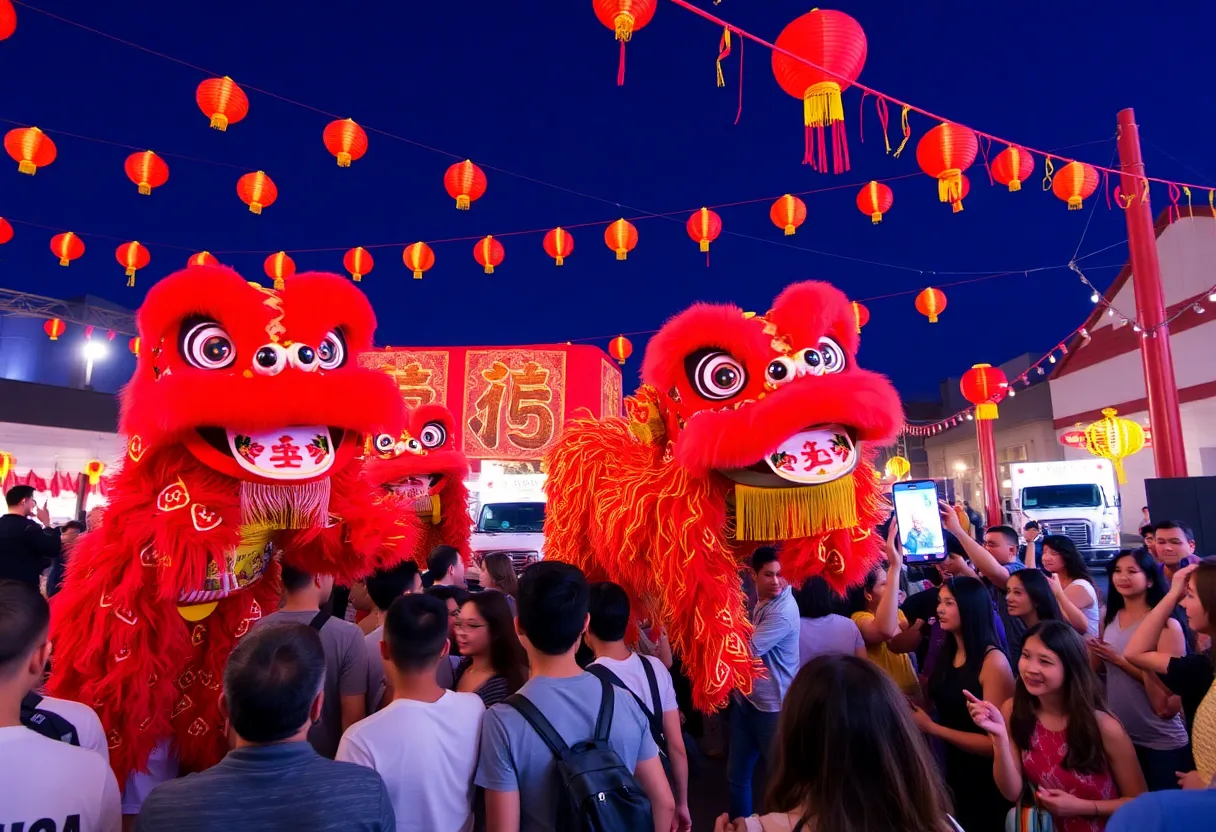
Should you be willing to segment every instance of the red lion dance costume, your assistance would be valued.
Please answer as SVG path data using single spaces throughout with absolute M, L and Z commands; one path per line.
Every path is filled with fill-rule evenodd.
M 128 438 L 128 455 L 116 477 L 102 526 L 81 539 L 53 608 L 54 654 L 51 693 L 95 706 L 107 733 L 112 766 L 122 785 L 131 771 L 144 770 L 156 744 L 169 740 L 184 772 L 207 768 L 227 752 L 226 726 L 218 708 L 223 669 L 232 647 L 259 617 L 276 609 L 281 588 L 273 550 L 281 548 L 299 569 L 353 578 L 378 565 L 396 563 L 413 543 L 418 531 L 360 478 L 362 434 L 398 433 L 405 421 L 403 401 L 388 376 L 356 366 L 355 354 L 370 348 L 376 320 L 365 296 L 345 279 L 327 274 L 298 274 L 280 292 L 249 283 L 227 268 L 199 266 L 172 275 L 151 288 L 137 318 L 142 347 L 134 376 L 122 394 L 121 432 Z
M 671 319 L 649 342 L 642 368 L 643 386 L 626 402 L 628 419 L 573 421 L 548 456 L 546 557 L 577 564 L 594 580 L 614 580 L 666 627 L 693 683 L 695 706 L 708 711 L 723 705 L 732 688 L 748 693 L 761 667 L 749 650 L 750 629 L 738 573 L 739 559 L 764 543 L 781 542 L 783 571 L 793 585 L 820 573 L 838 590 L 859 582 L 880 558 L 882 542 L 872 531 L 887 511 L 865 443 L 891 442 L 903 421 L 899 398 L 887 379 L 854 365 L 859 338 L 851 304 L 841 292 L 824 283 L 806 282 L 787 287 L 764 317 L 749 315 L 735 306 L 698 304 Z
M 468 513 L 468 491 L 465 481 L 469 473 L 469 461 L 457 447 L 458 437 L 450 411 L 440 404 L 425 404 L 409 413 L 407 429 L 399 435 L 381 434 L 376 437 L 364 470 L 366 478 L 394 497 L 389 500 L 401 510 L 414 513 L 422 523 L 422 531 L 412 552 L 414 560 L 425 570 L 427 555 L 438 545 L 449 545 L 457 549 L 466 565 L 470 564 L 470 538 L 472 521 Z

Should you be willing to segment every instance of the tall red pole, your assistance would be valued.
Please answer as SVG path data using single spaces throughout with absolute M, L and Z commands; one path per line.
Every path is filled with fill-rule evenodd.
M 1177 391 L 1172 359 L 1168 326 L 1160 326 L 1165 319 L 1165 307 L 1152 210 L 1149 202 L 1137 126 L 1132 108 L 1118 112 L 1118 152 L 1121 165 L 1121 191 L 1124 201 L 1131 199 L 1125 211 L 1137 317 L 1147 336 L 1139 339 L 1146 386 L 1149 418 L 1153 434 L 1153 452 L 1157 477 L 1187 477 L 1187 471 Z
M 988 526 L 1003 524 L 1003 516 L 996 448 L 994 434 L 993 419 L 976 419 L 976 432 L 986 520 Z

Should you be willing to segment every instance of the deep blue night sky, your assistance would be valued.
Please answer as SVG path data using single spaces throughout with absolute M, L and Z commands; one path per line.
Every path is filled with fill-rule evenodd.
M 340 270 L 344 250 L 371 245 L 377 266 L 362 284 L 378 310 L 381 343 L 418 345 L 536 343 L 650 330 L 694 300 L 728 300 L 762 311 L 784 284 L 809 277 L 830 280 L 856 299 L 911 292 L 872 303 L 860 361 L 891 376 L 906 397 L 932 396 L 939 380 L 980 361 L 998 363 L 1022 351 L 1045 351 L 1084 321 L 1090 294 L 1066 268 L 946 288 L 950 307 L 934 327 L 912 308 L 915 291 L 985 273 L 1064 265 L 1074 253 L 1090 212 L 1073 212 L 1039 186 L 1043 163 L 1021 194 L 990 186 L 981 167 L 971 169 L 972 192 L 959 216 L 936 201 L 936 182 L 923 176 L 893 182 L 895 207 L 877 228 L 854 207 L 857 186 L 805 197 L 810 218 L 794 238 L 785 238 L 768 220 L 768 201 L 721 210 L 726 232 L 713 246 L 709 269 L 679 220 L 638 219 L 640 245 L 624 264 L 616 262 L 597 226 L 573 230 L 576 251 L 559 270 L 541 249 L 541 234 L 503 237 L 507 261 L 490 277 L 473 262 L 471 241 L 434 244 L 438 263 L 423 281 L 412 280 L 400 261 L 403 244 L 634 217 L 915 173 L 915 142 L 933 123 L 914 116 L 912 142 L 899 160 L 885 155 L 872 105 L 866 109 L 864 146 L 858 138 L 858 92 L 845 94 L 853 170 L 837 177 L 802 166 L 801 103 L 783 94 L 772 77 L 768 51 L 745 45 L 743 117 L 736 126 L 739 46 L 724 64 L 728 88 L 713 85 L 719 30 L 667 1 L 628 47 L 627 84 L 616 88 L 616 43 L 586 2 L 203 2 L 37 0 L 34 5 L 134 43 L 452 155 L 371 133 L 369 154 L 349 169 L 339 169 L 320 141 L 327 116 L 250 91 L 250 116 L 225 132 L 210 130 L 193 97 L 202 73 L 21 7 L 16 35 L 0 44 L 0 119 L 44 128 L 59 145 L 59 160 L 31 178 L 0 160 L 0 215 L 12 220 L 17 236 L 0 250 L 0 286 L 64 298 L 88 292 L 134 307 L 152 281 L 181 266 L 190 252 L 207 249 L 256 280 L 267 252 L 286 248 L 301 268 Z M 963 123 L 1033 147 L 1056 150 L 1102 166 L 1111 163 L 1116 110 L 1135 106 L 1151 175 L 1201 183 L 1216 181 L 1209 33 L 1216 24 L 1216 8 L 1186 0 L 1026 0 L 1015 4 L 846 2 L 835 6 L 859 19 L 869 38 L 863 82 Z M 697 0 L 720 16 L 768 40 L 813 5 L 805 0 Z M 171 180 L 143 198 L 122 172 L 128 149 L 72 138 L 59 131 L 155 150 L 168 158 Z M 490 189 L 470 212 L 457 212 L 441 186 L 453 155 L 485 165 Z M 250 214 L 234 193 L 239 175 L 261 168 L 274 177 L 280 199 L 260 216 Z M 1123 216 L 1100 193 L 1082 255 L 1124 240 Z M 149 245 L 153 261 L 129 290 L 113 249 L 130 238 Z M 74 230 L 86 240 L 87 254 L 64 270 L 47 249 L 53 230 Z M 1107 286 L 1126 257 L 1125 245 L 1084 260 L 1096 284 Z M 1164 188 L 1153 187 L 1154 211 L 1167 205 Z

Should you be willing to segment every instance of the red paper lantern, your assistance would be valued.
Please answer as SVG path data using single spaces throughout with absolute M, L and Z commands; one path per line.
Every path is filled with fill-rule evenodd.
M 621 335 L 619 335 L 610 341 L 608 352 L 619 364 L 624 365 L 632 353 L 633 347 L 629 339 Z
M 423 279 L 423 273 L 433 267 L 436 259 L 433 250 L 425 242 L 417 242 L 406 247 L 403 253 L 403 261 L 407 268 L 412 270 L 414 279 Z
M 852 302 L 851 304 L 854 315 L 857 333 L 860 333 L 862 328 L 869 322 L 870 314 L 867 308 L 862 304 L 858 302 Z
M 494 274 L 494 268 L 502 263 L 505 257 L 505 251 L 502 245 L 491 236 L 487 236 L 474 245 L 474 257 L 477 263 L 483 267 L 486 274 Z
M 720 216 L 716 212 L 704 207 L 691 215 L 686 224 L 686 229 L 690 237 L 699 244 L 700 252 L 708 252 L 711 242 L 718 238 L 722 229 L 722 224 Z
M 937 323 L 938 317 L 947 306 L 947 298 L 941 290 L 931 287 L 925 289 L 916 296 L 915 303 L 916 309 L 928 318 L 930 323 Z
M 617 84 L 623 86 L 625 69 L 625 44 L 631 40 L 632 34 L 649 23 L 655 12 L 657 0 L 593 0 L 593 6 L 597 17 L 603 25 L 614 31 L 616 40 L 620 42 L 620 52 Z
M 285 286 L 285 280 L 293 276 L 296 272 L 296 266 L 292 258 L 283 250 L 267 257 L 264 263 L 264 271 L 273 281 L 273 287 L 277 290 L 282 290 Z
M 867 56 L 867 42 L 863 29 L 851 16 L 839 11 L 813 9 L 787 25 L 777 38 L 772 55 L 772 68 L 777 81 L 786 93 L 804 102 L 805 147 L 804 163 L 819 171 L 827 171 L 827 149 L 824 136 L 825 126 L 832 129 L 833 169 L 836 173 L 850 169 L 841 95 L 859 76 Z
M 782 228 L 786 236 L 793 236 L 797 228 L 805 222 L 807 215 L 806 204 L 798 197 L 786 194 L 776 200 L 770 210 L 770 219 L 778 228 Z
M 47 166 L 55 160 L 57 152 L 54 142 L 44 133 L 36 127 L 10 129 L 5 136 L 4 145 L 8 154 L 19 163 L 18 169 L 22 173 L 33 175 L 38 168 Z
M 15 9 L 10 0 L 0 0 L 0 40 L 4 40 L 8 38 L 15 32 L 17 21 Z M 0 476 L 0 483 L 4 479 Z
M 1053 193 L 1062 200 L 1067 202 L 1068 210 L 1081 210 L 1083 199 L 1088 198 L 1097 188 L 1099 181 L 1098 171 L 1090 165 L 1074 161 L 1067 164 L 1056 173 L 1052 182 Z
M 633 224 L 622 218 L 610 224 L 605 231 L 605 242 L 609 248 L 616 252 L 616 260 L 625 260 L 628 253 L 636 247 L 638 236 L 636 228 Z
M 881 223 L 883 215 L 893 206 L 893 191 L 886 185 L 876 181 L 869 181 L 859 192 L 856 199 L 857 208 L 863 213 L 870 216 L 873 224 Z
M 135 274 L 137 270 L 146 267 L 150 261 L 150 254 L 146 248 L 136 240 L 118 246 L 116 253 L 116 259 L 124 268 L 128 278 L 127 287 L 135 287 Z
M 573 239 L 569 232 L 560 226 L 549 231 L 544 238 L 543 247 L 548 256 L 554 259 L 557 266 L 563 266 L 565 257 L 571 256 L 574 246 Z
M 1014 145 L 1009 145 L 992 160 L 990 167 L 991 174 L 994 180 L 1002 184 L 1007 185 L 1010 192 L 1015 192 L 1021 190 L 1021 183 L 1029 177 L 1034 169 L 1034 160 L 1032 154 L 1024 149 Z
M 990 420 L 998 418 L 997 402 L 1004 398 L 1008 388 L 1007 378 L 1000 369 L 987 364 L 976 364 L 963 375 L 960 382 L 960 387 L 963 397 L 976 406 L 975 418 L 979 420 Z
M 974 131 L 949 122 L 943 122 L 930 130 L 922 137 L 917 146 L 917 161 L 922 170 L 939 181 L 939 198 L 940 202 L 961 203 L 961 173 L 973 163 L 978 151 L 978 141 Z
M 13 238 L 14 232 L 12 226 L 7 220 L 0 218 L 0 244 L 4 244 L 8 242 Z
M 132 354 L 138 357 L 141 343 L 140 336 L 136 336 L 129 339 L 128 346 L 129 349 Z
M 124 167 L 125 172 L 129 179 L 137 185 L 138 191 L 141 195 L 150 195 L 153 188 L 163 185 L 169 177 L 169 169 L 166 163 L 155 153 L 149 150 L 131 154 L 126 160 Z
M 260 214 L 263 208 L 273 204 L 278 195 L 277 188 L 269 176 L 262 171 L 244 174 L 237 182 L 237 194 L 243 202 L 248 205 L 251 213 Z
M 370 273 L 374 265 L 374 260 L 370 253 L 360 246 L 347 251 L 343 260 L 344 267 L 351 273 L 354 282 L 361 282 L 362 276 Z
M 225 76 L 221 78 L 211 78 L 200 83 L 196 91 L 196 101 L 200 109 L 210 120 L 210 127 L 224 132 L 229 125 L 237 123 L 247 115 L 249 107 L 248 100 L 244 92 L 230 77 Z
M 350 118 L 340 120 L 336 120 L 327 125 L 323 132 L 323 141 L 328 151 L 336 157 L 338 166 L 343 167 L 349 167 L 352 161 L 360 159 L 366 152 L 368 145 L 367 135 L 363 129 Z
M 447 170 L 444 177 L 444 184 L 449 196 L 455 199 L 457 210 L 469 210 L 471 202 L 480 198 L 485 193 L 487 186 L 487 180 L 482 170 L 469 160 L 451 165 Z
M 43 329 L 51 341 L 56 341 L 66 331 L 66 325 L 61 319 L 53 318 L 44 322 Z
M 187 266 L 219 266 L 219 261 L 209 251 L 202 251 L 191 256 L 187 262 Z
M 64 232 L 53 236 L 50 245 L 51 251 L 58 257 L 60 265 L 65 267 L 69 265 L 70 261 L 78 258 L 83 255 L 85 248 L 83 241 L 78 236 L 71 232 Z

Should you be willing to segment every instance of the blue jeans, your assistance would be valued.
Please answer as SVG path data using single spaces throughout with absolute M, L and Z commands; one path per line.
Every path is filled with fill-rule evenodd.
M 1184 746 L 1178 749 L 1156 750 L 1136 745 L 1135 749 L 1149 791 L 1179 789 L 1176 772 L 1187 772 L 1194 768 L 1190 745 Z
M 771 766 L 771 752 L 780 713 L 769 713 L 760 711 L 746 699 L 737 696 L 732 702 L 729 715 L 731 732 L 728 765 L 730 818 L 747 817 L 753 813 L 752 782 L 757 759 L 762 756 L 767 766 Z

